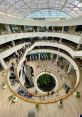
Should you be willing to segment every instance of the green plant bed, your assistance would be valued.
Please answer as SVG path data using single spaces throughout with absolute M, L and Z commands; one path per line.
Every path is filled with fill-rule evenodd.
M 51 91 L 55 88 L 56 84 L 56 82 L 54 78 L 52 78 L 54 77 L 49 74 L 44 74 L 40 76 L 39 77 L 37 81 L 37 84 L 39 89 L 45 92 Z
M 35 105 L 36 110 L 39 111 L 40 110 L 40 106 L 37 102 Z

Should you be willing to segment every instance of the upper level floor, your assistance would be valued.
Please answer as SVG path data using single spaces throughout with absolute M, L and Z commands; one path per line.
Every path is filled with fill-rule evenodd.
M 82 31 L 82 25 L 67 26 L 38 26 L 24 25 L 17 25 L 13 24 L 15 25 L 9 24 L 4 24 L 0 23 L 0 35 L 8 34 L 15 33 L 21 33 L 36 32 L 51 32 L 62 33 L 76 35 L 81 35 Z
M 46 37 L 45 38 L 51 37 L 51 42 L 53 39 L 54 38 L 58 38 L 66 40 L 73 42 L 77 44 L 82 44 L 82 36 L 67 34 L 61 33 L 47 32 L 29 32 L 27 33 L 18 33 L 10 34 L 0 35 L 0 45 L 11 41 L 24 39 L 28 38 L 26 39 L 29 40 L 31 39 L 32 41 L 32 38 L 36 38 L 39 37 L 39 39 L 42 38 Z

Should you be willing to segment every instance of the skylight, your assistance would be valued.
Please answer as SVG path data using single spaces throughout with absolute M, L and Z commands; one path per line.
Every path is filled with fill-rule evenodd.
M 44 18 L 42 17 L 47 18 L 51 18 L 55 17 L 54 18 L 58 17 L 60 18 L 65 17 L 63 18 L 72 17 L 70 18 L 75 17 L 77 17 L 82 15 L 82 0 L 0 0 L 0 12 L 2 12 L 6 14 L 9 14 L 15 16 L 19 16 L 23 18 L 32 18 L 36 17 L 34 18 L 38 17 L 37 18 L 41 17 Z
M 44 10 L 36 11 L 27 16 L 27 18 L 64 18 L 68 17 L 69 19 L 70 15 L 68 14 L 67 14 L 64 12 L 56 10 L 54 10 L 46 9 L 48 10 Z

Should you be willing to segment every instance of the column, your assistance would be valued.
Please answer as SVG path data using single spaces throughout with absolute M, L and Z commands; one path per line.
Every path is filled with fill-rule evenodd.
M 71 70 L 72 66 L 72 64 L 70 64 L 68 70 L 67 69 L 67 74 L 69 74 Z
M 60 42 L 61 45 L 62 41 L 62 39 L 61 37 L 59 42 Z
M 7 31 L 9 34 L 12 33 L 9 25 L 7 25 L 9 24 L 5 25 L 5 27 Z M 12 42 L 11 40 L 12 43 L 13 48 L 15 45 L 14 39 Z
M 13 47 L 15 47 L 15 43 L 14 40 L 11 42 Z
M 62 33 L 64 33 L 64 27 L 62 27 Z
M 37 27 L 37 32 L 39 32 L 39 27 Z
M 57 64 L 59 56 L 59 55 L 57 55 L 56 62 Z
M 26 32 L 26 27 L 24 25 L 24 32 Z
M 77 50 L 81 49 L 80 48 L 80 44 L 77 45 Z
M 29 55 L 30 57 L 30 62 L 31 60 L 31 54 Z
M 9 25 L 7 24 L 5 24 L 5 27 L 8 33 L 11 33 L 11 30 Z
M 54 54 L 52 52 L 50 55 L 50 59 L 53 60 L 54 56 Z
M 4 70 L 5 69 L 6 71 L 7 67 L 7 66 L 4 61 L 2 57 L 1 56 L 0 54 L 0 62 Z
M 38 58 L 40 61 L 40 53 L 38 53 Z

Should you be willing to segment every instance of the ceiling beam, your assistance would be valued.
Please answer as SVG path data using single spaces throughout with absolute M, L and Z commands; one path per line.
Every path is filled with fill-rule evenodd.
M 5 9 L 5 11 L 9 10 L 12 6 L 18 2 L 18 0 L 16 0 L 16 1 L 9 5 L 7 9 Z
M 63 10 L 68 1 L 69 0 L 66 0 L 63 5 L 61 9 L 62 10 Z

